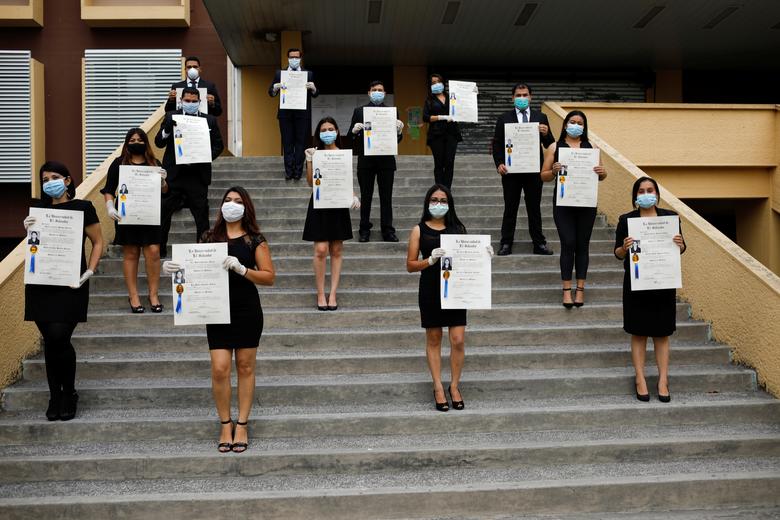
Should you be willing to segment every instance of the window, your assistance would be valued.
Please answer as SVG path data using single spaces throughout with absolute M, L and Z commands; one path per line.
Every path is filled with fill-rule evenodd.
M 32 162 L 32 68 L 30 51 L 0 51 L 0 114 L 3 114 L 3 122 L 0 126 L 0 183 L 31 182 Z

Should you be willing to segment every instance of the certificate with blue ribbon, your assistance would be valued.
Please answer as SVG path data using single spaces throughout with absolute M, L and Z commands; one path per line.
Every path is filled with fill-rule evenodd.
M 84 228 L 82 211 L 53 209 L 49 208 L 30 208 L 29 215 L 36 218 L 35 224 L 28 229 L 26 241 L 24 283 L 34 285 L 78 286 L 81 273 L 81 262 Z
M 172 260 L 184 267 L 171 276 L 174 316 L 174 325 L 230 324 L 230 303 L 228 271 L 224 269 L 222 264 L 228 255 L 226 243 L 204 243 L 200 244 L 173 244 Z
M 491 259 L 487 249 L 491 242 L 490 235 L 441 234 L 440 239 L 440 247 L 445 250 L 445 255 L 439 259 L 440 281 L 440 300 L 442 309 L 490 309 L 492 304 Z
M 314 209 L 347 208 L 351 206 L 353 198 L 353 179 L 352 156 L 351 150 L 316 150 L 312 162 L 313 172 L 312 176 L 313 204 Z
M 159 167 L 154 166 L 120 165 L 119 170 L 118 210 L 122 218 L 117 225 L 160 225 L 161 219 L 161 195 L 162 181 Z
M 680 224 L 678 215 L 659 217 L 641 217 L 628 219 L 628 234 L 634 241 L 628 251 L 630 275 L 631 291 L 666 289 L 674 289 L 682 287 L 680 248 L 673 242 L 673 237 L 680 233 Z

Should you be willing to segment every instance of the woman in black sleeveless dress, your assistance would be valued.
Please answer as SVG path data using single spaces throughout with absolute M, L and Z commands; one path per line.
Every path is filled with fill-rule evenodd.
M 553 193 L 553 216 L 559 235 L 561 246 L 560 265 L 563 293 L 562 305 L 568 309 L 584 306 L 584 291 L 589 261 L 589 244 L 596 215 L 596 208 L 584 207 L 559 207 L 556 203 L 556 194 L 559 189 L 559 176 L 564 169 L 559 161 L 559 149 L 563 147 L 576 148 L 593 148 L 588 138 L 588 127 L 586 115 L 578 109 L 567 114 L 558 141 L 549 146 L 545 152 L 545 159 L 541 174 L 542 181 L 555 181 L 555 189 Z M 600 181 L 607 177 L 606 171 L 601 163 L 593 169 Z M 576 265 L 576 291 L 573 299 L 571 294 L 572 286 L 572 272 Z
M 257 224 L 254 206 L 248 193 L 244 188 L 236 186 L 228 189 L 224 194 L 221 210 L 212 229 L 204 233 L 202 242 L 227 242 L 228 256 L 222 265 L 229 273 L 230 308 L 231 324 L 207 324 L 207 334 L 211 359 L 212 389 L 222 426 L 218 447 L 219 452 L 244 452 L 248 447 L 248 421 L 254 396 L 256 355 L 263 328 L 263 315 L 256 284 L 269 286 L 274 284 L 275 272 L 268 245 Z M 231 418 L 231 364 L 234 350 L 237 374 L 238 404 L 238 417 L 234 431 Z M 173 274 L 184 267 L 170 260 L 162 264 L 165 274 Z
M 657 391 L 659 400 L 666 403 L 670 401 L 668 376 L 670 352 L 670 337 L 676 329 L 676 289 L 667 289 L 636 291 L 631 290 L 629 251 L 635 240 L 628 235 L 628 218 L 634 218 L 677 215 L 674 211 L 657 207 L 660 199 L 660 191 L 655 180 L 648 177 L 642 177 L 635 182 L 632 191 L 632 202 L 637 209 L 620 216 L 616 232 L 614 255 L 624 263 L 623 299 L 623 308 L 624 330 L 631 335 L 632 360 L 635 370 L 636 397 L 641 401 L 650 401 L 644 372 L 646 346 L 648 337 L 652 337 L 659 375 Z M 681 232 L 672 239 L 680 249 L 680 255 L 686 251 L 686 245 Z
M 123 271 L 128 292 L 129 305 L 132 313 L 144 313 L 144 308 L 138 292 L 137 276 L 140 254 L 143 249 L 149 294 L 148 299 L 151 310 L 156 313 L 162 312 L 163 308 L 158 295 L 160 279 L 160 249 L 161 229 L 160 225 L 118 225 L 122 218 L 121 203 L 118 208 L 117 200 L 128 193 L 126 187 L 119 185 L 119 175 L 120 165 L 161 166 L 155 157 L 146 133 L 141 128 L 131 128 L 126 135 L 120 156 L 115 159 L 109 167 L 105 184 L 101 192 L 105 197 L 107 213 L 115 222 L 115 231 L 114 244 L 122 246 L 123 262 Z M 168 191 L 165 169 L 160 168 L 161 182 L 161 196 Z
M 25 321 L 34 321 L 42 336 L 47 377 L 50 393 L 50 398 L 46 416 L 48 420 L 70 420 L 76 416 L 78 397 L 75 388 L 76 353 L 70 339 L 78 323 L 87 321 L 89 297 L 89 279 L 96 271 L 104 245 L 97 213 L 91 201 L 75 199 L 75 185 L 66 167 L 61 163 L 50 161 L 41 166 L 39 173 L 44 194 L 36 207 L 83 212 L 83 224 L 84 232 L 82 240 L 80 270 L 82 274 L 78 287 L 46 285 L 25 285 Z M 90 240 L 92 248 L 88 263 L 84 251 L 85 238 Z M 36 218 L 29 215 L 24 221 L 25 230 L 35 225 Z M 40 236 L 39 247 L 45 247 L 46 236 Z

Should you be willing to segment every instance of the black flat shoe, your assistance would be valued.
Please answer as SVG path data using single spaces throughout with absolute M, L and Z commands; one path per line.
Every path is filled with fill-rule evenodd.
M 145 312 L 145 310 L 144 306 L 140 305 L 136 307 L 132 306 L 131 300 L 132 299 L 128 298 L 128 302 L 130 306 L 131 312 L 135 314 L 140 314 Z
M 77 405 L 79 397 L 77 393 L 74 391 L 70 394 L 63 394 L 60 405 L 60 420 L 65 421 L 72 420 L 76 416 L 77 410 Z
M 576 302 L 576 301 L 572 304 L 576 307 L 579 308 L 583 306 L 584 306 L 584 302 Z M 576 287 L 576 292 L 582 292 L 584 298 L 584 287 Z
M 231 450 L 236 453 L 242 453 L 248 449 L 248 442 L 233 442 Z M 238 426 L 242 426 L 246 427 L 248 425 L 248 421 L 244 422 L 236 421 L 236 429 Z
M 497 254 L 499 256 L 504 256 L 511 255 L 512 253 L 512 249 L 510 245 L 506 244 L 502 244 L 499 249 L 499 250 Z
M 540 244 L 542 245 L 535 245 L 533 248 L 533 254 L 540 255 L 553 255 L 553 251 L 545 244 Z
M 371 241 L 370 240 L 370 235 L 368 234 L 362 234 L 362 232 L 359 236 L 359 242 L 363 243 Z
M 574 305 L 574 303 L 572 303 L 562 302 L 562 305 L 567 309 L 571 309 Z M 571 292 L 571 288 L 566 289 L 565 287 L 563 290 L 562 288 L 564 295 L 567 291 Z
M 388 242 L 399 242 L 399 239 L 395 233 L 390 233 L 384 236 L 383 237 L 383 241 Z
M 154 313 L 162 313 L 164 308 L 163 304 L 158 304 L 156 305 L 152 304 L 151 300 L 149 298 L 149 303 L 151 311 Z
M 465 404 L 463 400 L 458 401 L 454 400 L 454 398 L 452 395 L 451 386 L 452 385 L 448 386 L 448 392 L 449 392 L 452 403 L 453 408 L 456 410 L 462 410 L 465 408 Z
M 448 400 L 447 402 L 445 398 L 445 402 L 441 403 L 437 402 L 436 399 L 436 393 L 434 389 L 434 401 L 436 410 L 443 412 L 445 412 L 449 411 L 449 405 Z
M 46 411 L 46 416 L 49 421 L 55 421 L 60 420 L 60 413 L 61 401 L 62 397 L 60 393 L 55 394 L 57 395 L 52 395 L 49 401 L 48 407 Z
M 223 453 L 228 453 L 232 451 L 233 444 L 230 442 L 222 442 L 217 444 L 218 452 Z M 224 425 L 227 424 L 232 424 L 232 419 L 230 418 L 225 421 L 220 421 L 220 424 Z M 233 434 L 234 428 L 231 426 L 231 437 Z

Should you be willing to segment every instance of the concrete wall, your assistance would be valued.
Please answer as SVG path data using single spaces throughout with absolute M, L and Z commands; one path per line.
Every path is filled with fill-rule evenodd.
M 714 339 L 731 345 L 735 362 L 755 368 L 761 385 L 780 398 L 780 280 L 777 276 L 694 212 L 661 183 L 661 205 L 679 212 L 688 249 L 683 258 L 683 287 L 678 294 L 690 304 L 695 318 L 711 322 Z M 609 128 L 609 110 L 584 104 L 580 107 L 588 116 L 592 142 L 602 150 L 602 159 L 610 175 L 599 187 L 599 209 L 613 226 L 620 215 L 630 210 L 630 194 L 633 183 L 645 173 L 608 139 L 603 137 L 601 129 L 611 136 L 616 131 Z M 690 143 L 702 144 L 704 140 L 700 135 L 674 142 L 659 136 L 661 143 L 652 139 L 663 131 L 641 123 L 650 136 L 639 139 L 634 130 L 634 141 L 623 133 L 616 138 L 627 145 L 630 153 L 649 162 L 665 162 L 670 157 L 683 156 L 677 149 L 690 147 Z M 563 119 L 572 106 L 547 103 L 543 106 L 554 129 L 560 130 Z M 776 116 L 767 106 L 755 112 L 757 121 L 746 126 L 758 138 L 755 128 Z M 709 148 L 713 156 L 727 158 L 737 154 L 734 150 L 722 150 L 716 147 Z M 630 130 L 629 114 L 620 114 L 614 118 Z M 687 119 L 684 110 L 677 109 L 677 122 Z M 747 116 L 736 109 L 735 118 L 744 122 Z M 703 151 L 692 150 L 693 157 L 704 158 Z M 634 115 L 632 124 L 639 127 L 642 118 Z M 757 161 L 768 160 L 769 154 L 758 154 Z M 650 153 L 654 150 L 659 158 L 655 161 Z M 718 114 L 717 118 L 727 118 L 726 114 Z

